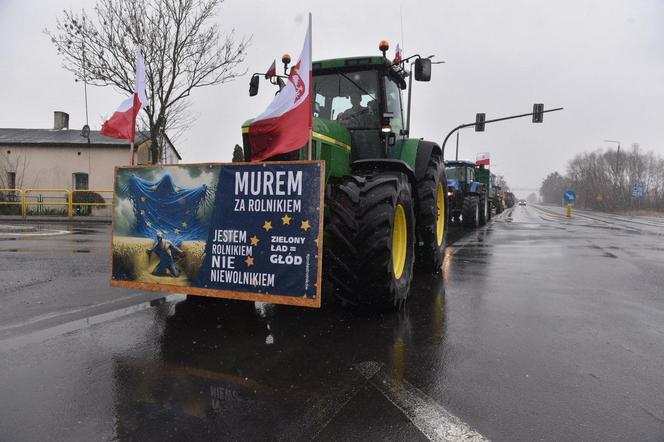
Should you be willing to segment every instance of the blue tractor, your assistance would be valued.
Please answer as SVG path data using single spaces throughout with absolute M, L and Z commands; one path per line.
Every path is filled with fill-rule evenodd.
M 450 216 L 450 220 L 456 224 L 461 224 L 466 227 L 475 228 L 485 224 L 489 218 L 489 202 L 486 185 L 480 182 L 476 176 L 476 167 L 475 163 L 468 161 L 456 160 L 454 161 L 445 161 L 448 189 L 448 208 Z

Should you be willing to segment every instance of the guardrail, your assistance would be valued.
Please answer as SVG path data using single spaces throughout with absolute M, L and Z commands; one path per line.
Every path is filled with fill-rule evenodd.
M 0 189 L 0 205 L 15 205 L 19 206 L 20 212 L 23 217 L 23 213 L 24 191 L 21 189 Z M 4 201 L 5 197 L 9 197 L 7 201 Z
M 29 206 L 65 206 L 68 219 L 72 219 L 76 212 L 73 207 L 112 207 L 114 194 L 113 190 L 101 189 L 77 189 L 73 190 L 65 189 L 57 189 L 35 188 L 33 189 L 0 189 L 0 205 L 14 205 L 19 206 L 19 210 L 23 219 L 27 218 L 29 214 Z M 43 194 L 51 195 L 56 194 L 62 194 L 61 200 L 56 201 L 44 200 Z M 31 201 L 30 197 L 38 196 L 38 201 Z M 47 197 L 47 199 L 52 198 L 58 198 L 58 196 Z

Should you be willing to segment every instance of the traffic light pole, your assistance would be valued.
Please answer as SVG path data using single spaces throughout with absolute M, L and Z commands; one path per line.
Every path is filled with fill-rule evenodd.
M 451 135 L 460 130 L 465 128 L 472 127 L 476 126 L 476 122 L 459 125 L 450 131 L 445 138 L 442 144 L 443 159 L 445 154 L 445 147 L 447 142 Z M 528 113 L 493 119 L 484 121 L 484 124 L 487 124 L 502 121 L 531 116 L 536 115 L 535 111 L 530 113 Z M 559 107 L 561 108 L 556 108 L 542 111 L 541 114 L 563 110 L 565 108 Z

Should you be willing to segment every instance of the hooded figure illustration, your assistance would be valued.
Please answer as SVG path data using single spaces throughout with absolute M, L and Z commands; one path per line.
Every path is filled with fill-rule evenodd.
M 167 269 L 170 273 L 170 276 L 174 277 L 178 277 L 180 273 L 175 264 L 174 259 L 178 254 L 185 254 L 182 250 L 177 247 L 169 240 L 164 240 L 161 233 L 157 233 L 155 241 L 152 247 L 147 252 L 149 258 L 153 252 L 156 253 L 160 260 L 158 264 L 153 271 L 151 275 L 160 276 L 167 276 Z

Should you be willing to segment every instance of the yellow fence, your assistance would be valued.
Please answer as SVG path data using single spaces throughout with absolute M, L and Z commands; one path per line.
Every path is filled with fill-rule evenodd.
M 62 206 L 66 207 L 67 218 L 71 219 L 76 215 L 74 207 L 110 207 L 113 203 L 113 190 L 99 189 L 88 189 L 84 190 L 80 189 L 73 190 L 65 189 L 0 189 L 0 205 L 14 205 L 19 206 L 21 215 L 25 220 L 29 214 L 29 206 Z M 30 200 L 30 197 L 39 197 L 37 201 Z M 45 201 L 43 194 L 47 194 Z M 101 200 L 97 197 L 101 195 Z M 51 200 L 56 198 L 56 202 Z

